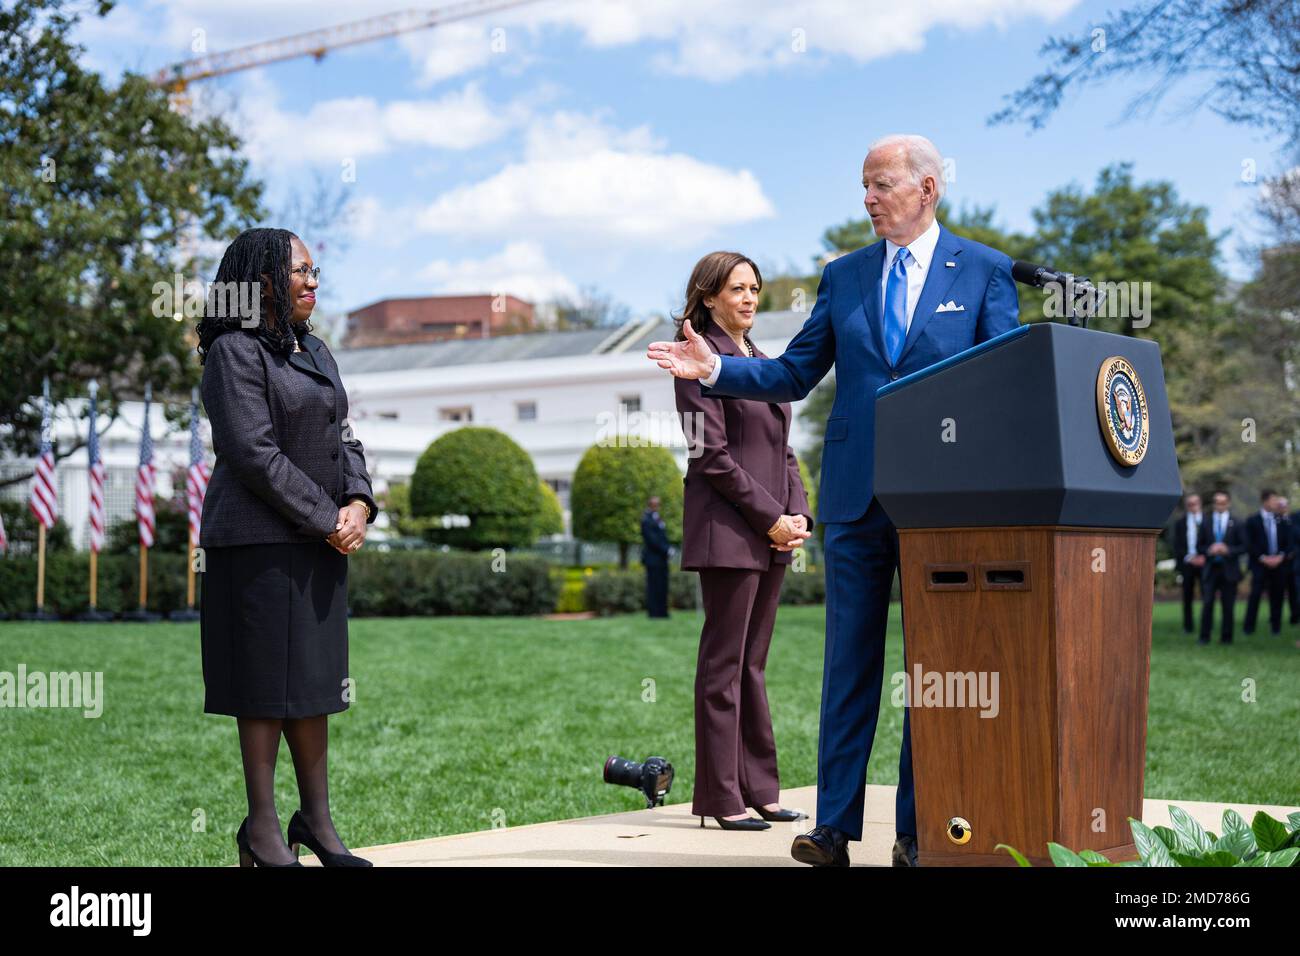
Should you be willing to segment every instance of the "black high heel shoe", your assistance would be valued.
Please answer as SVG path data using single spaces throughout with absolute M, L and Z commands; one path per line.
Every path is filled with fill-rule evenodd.
M 723 817 L 713 817 L 722 830 L 757 831 L 770 829 L 770 824 L 763 821 L 749 817 L 738 820 L 729 820 Z M 700 816 L 700 827 L 705 829 L 705 816 Z
M 317 857 L 324 867 L 372 867 L 372 863 L 349 852 L 335 853 L 324 850 L 301 815 L 301 811 L 295 811 L 288 825 L 288 843 L 297 858 L 300 845 L 306 845 Z
M 245 817 L 236 835 L 240 867 L 302 867 L 301 863 L 297 861 L 295 851 L 295 861 L 284 864 L 275 864 L 264 861 L 252 850 L 247 837 L 247 817 Z
M 775 822 L 791 822 L 808 818 L 808 814 L 797 810 L 780 809 L 776 811 L 767 811 L 762 806 L 755 808 L 763 820 Z

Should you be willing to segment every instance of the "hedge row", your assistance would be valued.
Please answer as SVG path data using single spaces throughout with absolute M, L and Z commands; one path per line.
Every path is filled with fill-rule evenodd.
M 560 569 L 540 557 L 507 553 L 496 559 L 490 554 L 426 551 L 360 552 L 349 559 L 349 607 L 354 616 L 526 615 L 589 611 L 603 615 L 644 611 L 645 577 L 643 569 L 598 569 L 589 574 L 579 569 Z M 68 618 L 86 609 L 89 556 L 83 551 L 46 556 L 45 610 Z M 99 609 L 113 614 L 136 609 L 138 600 L 138 556 L 101 554 L 99 561 Z M 163 614 L 185 607 L 184 555 L 151 553 L 149 563 L 149 610 Z M 12 616 L 35 609 L 36 559 L 21 557 L 0 560 L 0 611 Z M 820 569 L 799 573 L 787 572 L 781 595 L 783 604 L 813 604 L 825 601 L 824 576 Z M 699 608 L 698 575 L 694 572 L 670 572 L 670 606 L 681 609 Z
M 88 608 L 89 552 L 63 552 L 46 555 L 44 610 L 61 616 L 72 617 Z M 139 555 L 100 554 L 98 562 L 98 609 L 104 612 L 117 613 L 138 609 Z M 148 610 L 163 614 L 184 608 L 186 593 L 185 556 L 181 553 L 150 552 L 148 564 Z M 37 559 L 33 557 L 0 558 L 0 612 L 14 615 L 35 610 L 37 574 Z
M 643 569 L 599 571 L 587 577 L 583 594 L 584 609 L 603 615 L 637 612 L 645 609 L 645 575 Z M 825 601 L 825 573 L 820 569 L 794 573 L 787 569 L 780 597 L 780 604 L 819 604 Z M 671 571 L 669 577 L 669 604 L 671 608 L 694 609 L 700 607 L 699 577 L 696 572 Z

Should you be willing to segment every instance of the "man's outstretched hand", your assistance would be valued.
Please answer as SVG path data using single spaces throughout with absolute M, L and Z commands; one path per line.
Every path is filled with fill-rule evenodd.
M 688 379 L 702 379 L 707 377 L 713 369 L 714 355 L 704 338 L 695 331 L 688 318 L 683 324 L 684 340 L 668 342 L 651 342 L 647 350 L 647 357 L 676 377 Z

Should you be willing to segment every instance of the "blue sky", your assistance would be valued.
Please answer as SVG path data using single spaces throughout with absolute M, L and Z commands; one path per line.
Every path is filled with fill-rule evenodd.
M 321 253 L 323 307 L 345 311 L 388 296 L 474 291 L 508 292 L 537 300 L 592 285 L 639 313 L 676 308 L 693 261 L 714 248 L 737 248 L 769 267 L 809 269 L 825 227 L 862 215 L 859 169 L 868 142 L 888 132 L 924 132 L 955 165 L 951 201 L 995 206 L 1002 224 L 1024 230 L 1048 191 L 1071 181 L 1088 187 L 1109 161 L 1132 160 L 1139 179 L 1170 179 L 1184 199 L 1209 207 L 1214 230 L 1230 230 L 1223 265 L 1235 277 L 1249 273 L 1238 242 L 1255 238 L 1251 210 L 1255 187 L 1242 183 L 1242 161 L 1254 159 L 1262 176 L 1282 165 L 1275 143 L 1208 113 L 1178 111 L 1199 87 L 1177 87 L 1152 118 L 1123 122 L 1123 106 L 1144 87 L 1132 78 L 1072 97 L 1044 131 L 986 126 L 986 117 L 1043 66 L 1035 53 L 1048 34 L 1088 30 L 1102 18 L 1108 4 L 1067 0 L 915 0 L 906 4 L 835 0 L 661 0 L 654 2 L 550 0 L 332 53 L 321 63 L 299 60 L 260 67 L 201 86 L 198 108 L 221 111 L 246 136 L 256 175 L 268 182 L 270 207 L 318 171 L 347 190 L 353 212 L 344 254 Z M 79 32 L 91 65 L 112 76 L 127 68 L 149 71 L 188 56 L 197 36 L 210 52 L 415 6 L 414 2 L 132 0 Z

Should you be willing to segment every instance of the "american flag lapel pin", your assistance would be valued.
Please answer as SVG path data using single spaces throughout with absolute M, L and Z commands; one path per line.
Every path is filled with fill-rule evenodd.
M 953 261 L 946 261 L 944 265 L 948 268 L 955 268 L 956 263 Z

